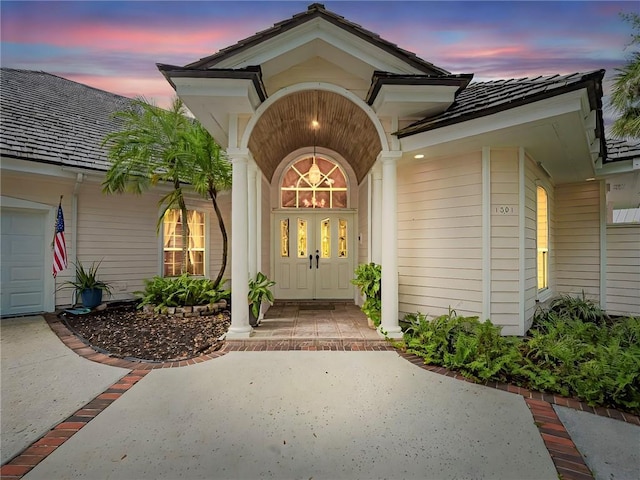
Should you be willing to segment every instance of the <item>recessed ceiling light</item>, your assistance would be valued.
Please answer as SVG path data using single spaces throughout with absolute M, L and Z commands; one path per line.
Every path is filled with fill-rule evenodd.
M 587 178 L 586 181 L 594 181 L 595 179 L 595 177 L 589 177 L 591 178 Z
M 424 158 L 424 154 L 417 154 L 413 157 L 416 159 L 420 159 Z

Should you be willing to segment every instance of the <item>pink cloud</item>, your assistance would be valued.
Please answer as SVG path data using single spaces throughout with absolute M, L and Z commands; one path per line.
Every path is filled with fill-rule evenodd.
M 34 25 L 29 28 L 25 28 L 17 22 L 13 23 L 8 22 L 3 27 L 3 41 L 27 44 L 46 44 L 69 48 L 75 47 L 92 49 L 97 51 L 128 52 L 142 50 L 146 54 L 188 54 L 192 56 L 212 54 L 218 49 L 227 45 L 229 39 L 238 34 L 237 26 L 229 25 L 223 28 L 210 28 L 186 31 L 174 31 L 161 27 L 138 25 L 122 25 L 85 22 L 65 25 L 64 30 L 47 25 Z
M 135 77 L 117 76 L 98 76 L 87 74 L 65 73 L 56 73 L 59 75 L 70 80 L 119 95 L 132 98 L 144 95 L 147 100 L 155 102 L 158 106 L 166 108 L 170 105 L 171 99 L 175 96 L 175 92 L 168 82 L 162 77 L 155 79 Z

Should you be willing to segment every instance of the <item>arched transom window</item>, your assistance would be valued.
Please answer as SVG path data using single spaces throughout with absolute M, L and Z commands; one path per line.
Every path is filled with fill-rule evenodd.
M 347 208 L 348 188 L 345 174 L 338 164 L 330 160 L 320 157 L 307 157 L 293 163 L 284 174 L 281 186 L 281 207 L 286 208 Z

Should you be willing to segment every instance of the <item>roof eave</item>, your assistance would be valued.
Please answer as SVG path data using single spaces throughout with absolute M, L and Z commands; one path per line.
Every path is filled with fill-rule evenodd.
M 435 86 L 439 85 L 446 86 L 457 86 L 458 88 L 455 93 L 456 97 L 471 81 L 474 74 L 464 74 L 440 76 L 426 75 L 415 75 L 395 74 L 387 72 L 376 71 L 373 75 L 370 87 L 365 100 L 369 106 L 373 104 L 383 85 L 422 85 Z
M 268 98 L 262 78 L 262 72 L 260 66 L 252 66 L 241 69 L 199 69 L 160 64 L 156 64 L 159 70 L 175 90 L 177 88 L 172 78 L 209 78 L 214 79 L 225 78 L 251 80 L 258 96 L 262 103 Z
M 574 83 L 526 97 L 519 98 L 514 101 L 481 110 L 462 116 L 436 123 L 432 123 L 436 118 L 429 119 L 429 121 L 424 120 L 392 133 L 400 138 L 461 123 L 478 118 L 498 113 L 577 90 L 587 88 L 591 108 L 596 110 L 596 134 L 600 139 L 603 159 L 606 159 L 606 145 L 603 126 L 602 97 L 602 81 L 605 71 L 600 70 L 583 75 L 581 80 Z

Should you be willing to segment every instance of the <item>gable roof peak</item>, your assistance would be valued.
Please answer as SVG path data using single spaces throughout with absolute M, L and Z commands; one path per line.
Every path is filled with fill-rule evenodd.
M 296 14 L 289 18 L 276 23 L 272 26 L 244 39 L 213 54 L 188 64 L 183 68 L 192 69 L 209 69 L 218 68 L 220 64 L 227 65 L 229 59 L 277 36 L 315 19 L 319 18 L 367 42 L 410 65 L 419 72 L 434 75 L 449 75 L 451 72 L 424 60 L 412 52 L 402 49 L 398 45 L 384 39 L 377 34 L 325 8 L 324 4 L 318 3 L 313 3 L 308 6 L 307 10 Z

